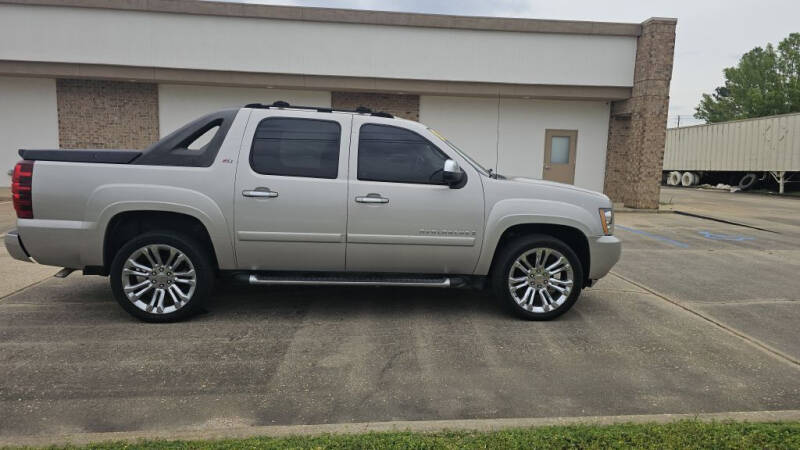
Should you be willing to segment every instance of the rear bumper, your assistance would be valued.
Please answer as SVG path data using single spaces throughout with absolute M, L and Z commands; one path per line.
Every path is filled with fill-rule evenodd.
M 589 240 L 591 262 L 590 267 L 589 279 L 594 280 L 600 279 L 608 273 L 615 264 L 619 261 L 621 253 L 621 242 L 617 237 L 613 236 L 606 236 L 594 237 Z
M 30 256 L 25 249 L 16 229 L 11 231 L 7 232 L 4 238 L 4 243 L 9 255 L 15 259 L 28 262 L 33 262 Z

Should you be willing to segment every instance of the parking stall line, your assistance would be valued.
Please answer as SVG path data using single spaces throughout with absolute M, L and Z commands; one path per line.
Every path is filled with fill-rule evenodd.
M 682 248 L 689 248 L 689 245 L 685 243 L 668 238 L 667 237 L 628 227 L 620 225 L 616 225 L 615 227 L 622 230 L 645 236 L 646 237 L 670 244 L 671 245 Z
M 702 230 L 697 233 L 708 239 L 722 241 L 739 241 L 737 242 L 746 241 L 750 241 L 755 240 L 755 237 L 750 236 L 738 235 L 732 235 L 719 233 L 715 233 L 706 230 Z
M 34 282 L 4 295 L 0 296 L 0 304 L 4 300 L 10 297 L 20 293 L 32 287 L 36 286 L 45 282 L 53 278 L 53 276 L 49 275 L 47 277 Z

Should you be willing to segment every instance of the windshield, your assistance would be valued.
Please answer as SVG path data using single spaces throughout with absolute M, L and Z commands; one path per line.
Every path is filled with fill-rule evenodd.
M 484 175 L 490 176 L 490 172 L 476 161 L 442 135 L 441 133 L 436 130 L 432 128 L 428 128 L 428 130 L 445 142 L 447 145 L 470 163 L 473 167 Z

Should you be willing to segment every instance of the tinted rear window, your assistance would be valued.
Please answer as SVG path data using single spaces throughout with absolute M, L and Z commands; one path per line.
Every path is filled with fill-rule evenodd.
M 267 175 L 295 176 L 301 177 L 328 178 L 332 179 L 338 176 L 339 153 L 341 129 L 339 123 L 331 121 L 293 118 L 267 118 L 260 122 L 255 132 L 250 155 L 251 166 L 256 172 Z

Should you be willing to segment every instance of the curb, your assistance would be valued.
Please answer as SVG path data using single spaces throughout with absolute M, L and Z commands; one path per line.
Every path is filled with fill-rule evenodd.
M 0 446 L 42 446 L 71 444 L 76 445 L 113 441 L 133 441 L 145 439 L 190 440 L 214 440 L 235 438 L 301 436 L 329 434 L 352 434 L 374 432 L 392 432 L 405 431 L 427 433 L 443 431 L 473 431 L 488 432 L 511 428 L 523 428 L 570 425 L 607 425 L 627 423 L 655 423 L 662 424 L 685 420 L 698 420 L 703 422 L 726 421 L 757 422 L 777 422 L 800 421 L 800 410 L 781 410 L 775 411 L 733 412 L 686 414 L 667 414 L 567 417 L 536 418 L 482 419 L 372 422 L 335 424 L 270 426 L 237 427 L 217 429 L 196 429 L 94 433 L 80 433 L 57 435 L 0 437 Z
M 745 223 L 719 218 L 707 215 L 688 211 L 680 210 L 675 210 L 674 213 L 680 215 L 692 217 L 737 226 L 763 231 L 776 234 L 781 234 L 781 233 L 771 230 L 754 226 Z
M 620 214 L 624 213 L 639 214 L 671 214 L 676 212 L 670 209 L 646 209 L 624 208 L 614 208 L 614 214 L 620 213 Z
M 651 214 L 668 213 L 672 213 L 673 211 L 669 206 L 673 205 L 665 205 L 659 204 L 659 207 L 654 209 L 646 208 L 633 208 L 624 206 L 624 204 L 620 203 L 612 203 L 612 207 L 615 213 L 638 213 Z

